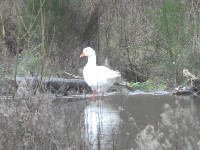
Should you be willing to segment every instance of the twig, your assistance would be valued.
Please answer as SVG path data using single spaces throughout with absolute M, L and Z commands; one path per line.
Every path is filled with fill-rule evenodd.
M 77 76 L 64 71 L 64 73 L 74 77 L 77 78 L 82 78 L 84 77 Z
M 128 70 L 132 71 L 138 75 L 140 75 L 144 77 L 147 77 L 147 75 L 144 75 L 140 73 L 139 72 L 132 69 L 127 68 L 129 69 Z

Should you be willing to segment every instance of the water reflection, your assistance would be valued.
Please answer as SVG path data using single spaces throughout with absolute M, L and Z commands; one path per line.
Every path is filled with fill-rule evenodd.
M 73 97 L 69 98 L 65 97 L 61 99 L 53 99 L 48 95 L 37 95 L 30 99 L 14 101 L 0 100 L 0 145 L 1 149 L 76 149 L 90 149 L 95 150 L 97 149 L 108 150 L 112 149 L 117 150 L 131 149 L 138 150 L 162 150 L 169 149 L 192 150 L 196 150 L 200 149 L 200 98 L 193 96 L 175 96 L 168 93 L 156 92 L 146 93 L 137 92 L 125 95 L 120 93 L 105 96 L 104 100 L 100 99 L 93 101 L 91 97 L 81 98 Z
M 85 118 L 85 130 L 86 138 L 88 141 L 89 147 L 92 149 L 112 149 L 113 145 L 114 144 L 110 144 L 115 140 L 116 135 L 118 134 L 119 128 L 120 117 L 119 116 L 119 111 L 115 109 L 112 105 L 105 100 L 97 100 L 95 101 L 90 101 L 90 102 L 86 107 L 84 112 Z
M 191 115 L 196 116 L 198 117 L 200 114 L 200 97 L 195 96 L 191 95 L 193 96 L 177 96 L 176 99 L 175 103 L 178 104 L 176 105 L 182 108 L 185 114 L 185 116 L 189 116 L 188 117 Z
M 175 102 L 175 104 L 177 104 L 176 108 L 172 109 L 172 108 L 169 104 L 165 103 L 163 109 L 164 112 L 160 115 L 162 120 L 158 122 L 158 128 L 156 129 L 154 128 L 156 127 L 149 124 L 141 132 L 137 134 L 136 141 L 137 145 L 137 149 L 141 150 L 146 149 L 150 150 L 159 149 L 173 149 L 192 150 L 196 150 L 200 148 L 199 145 L 199 139 L 200 135 L 199 131 L 200 127 L 199 118 L 199 113 L 198 111 L 200 107 L 199 102 L 199 98 L 193 96 L 189 96 L 185 97 L 176 97 Z
M 160 93 L 158 94 L 147 93 L 143 94 L 134 93 L 125 97 L 119 94 L 109 96 L 104 100 L 89 101 L 88 105 L 85 108 L 84 114 L 85 118 L 85 133 L 86 139 L 89 145 L 90 149 L 135 149 L 139 150 L 170 149 L 198 149 L 200 133 L 196 131 L 200 128 L 199 120 L 200 112 L 200 99 L 196 97 L 192 96 L 177 97 L 168 93 Z M 186 138 L 188 134 L 190 138 Z

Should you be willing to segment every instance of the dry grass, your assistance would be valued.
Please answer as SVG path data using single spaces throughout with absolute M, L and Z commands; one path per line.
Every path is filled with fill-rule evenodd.
M 0 118 L 1 122 L 0 127 L 0 149 L 71 149 L 79 149 L 82 147 L 84 150 L 84 135 L 83 133 L 84 129 L 84 125 L 81 121 L 82 109 L 77 105 L 71 105 L 71 103 L 67 103 L 64 108 L 62 105 L 56 105 L 52 97 L 46 94 L 39 94 L 31 98 L 26 99 L 10 100 L 1 100 L 0 105 Z

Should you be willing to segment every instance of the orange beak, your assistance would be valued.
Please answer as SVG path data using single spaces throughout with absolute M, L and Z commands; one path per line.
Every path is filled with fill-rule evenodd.
M 83 51 L 80 56 L 81 57 L 85 56 L 85 53 Z

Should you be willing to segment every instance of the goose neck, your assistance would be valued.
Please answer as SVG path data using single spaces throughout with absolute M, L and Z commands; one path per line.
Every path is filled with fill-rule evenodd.
M 96 55 L 91 55 L 93 56 L 88 56 L 88 61 L 87 65 L 97 66 L 96 65 Z

